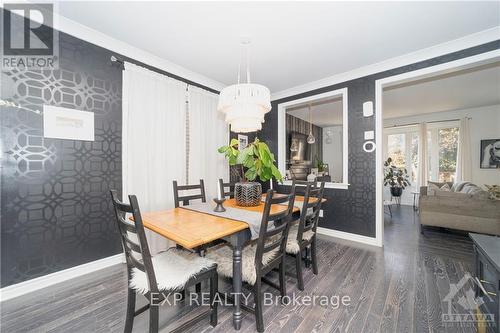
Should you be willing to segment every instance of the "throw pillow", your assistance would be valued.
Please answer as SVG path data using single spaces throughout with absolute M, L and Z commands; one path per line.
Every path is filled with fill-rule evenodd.
M 440 189 L 440 187 L 434 183 L 432 182 L 428 182 L 428 186 L 427 195 L 435 195 L 436 191 L 439 191 Z
M 443 185 L 440 189 L 441 191 L 445 191 L 450 192 L 451 190 L 450 185 L 449 187 L 449 183 L 448 185 L 447 183 Z
M 451 190 L 453 192 L 460 192 L 465 185 L 471 183 L 468 181 L 458 181 L 452 185 Z
M 495 200 L 500 200 L 500 185 L 485 185 L 485 186 L 488 190 L 489 195 L 490 199 Z
M 472 195 L 476 195 L 484 191 L 476 185 L 474 184 L 468 184 L 464 186 L 460 192 Z

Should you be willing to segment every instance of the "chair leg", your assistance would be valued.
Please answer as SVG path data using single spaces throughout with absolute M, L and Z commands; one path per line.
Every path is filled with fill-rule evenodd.
M 282 298 L 286 296 L 286 289 L 285 266 L 285 256 L 283 256 L 281 262 L 279 266 L 279 279 L 280 293 Z
M 310 254 L 309 247 L 306 247 L 304 253 L 305 251 L 305 267 L 308 268 L 310 267 Z
M 132 332 L 134 317 L 135 309 L 136 297 L 136 293 L 134 289 L 130 288 L 128 288 L 127 306 L 126 319 L 124 331 L 126 333 L 130 333 Z
M 302 259 L 300 253 L 300 252 L 296 255 L 295 260 L 296 258 L 296 271 L 298 287 L 299 290 L 304 290 L 304 286 L 302 272 Z
M 316 275 L 318 274 L 317 254 L 317 246 L 316 235 L 314 235 L 314 237 L 311 243 L 311 254 L 312 266 L 313 274 Z
M 259 278 L 255 283 L 254 288 L 254 292 L 255 314 L 257 331 L 260 333 L 264 331 L 263 316 L 263 302 L 262 297 L 261 282 Z
M 212 311 L 211 310 L 210 322 L 211 326 L 216 327 L 218 322 L 218 305 L 216 301 L 215 303 L 215 297 L 218 292 L 218 275 L 215 273 L 211 276 L 210 281 L 210 304 Z
M 158 333 L 159 323 L 159 306 L 157 305 L 150 305 L 149 312 L 149 332 L 152 333 Z

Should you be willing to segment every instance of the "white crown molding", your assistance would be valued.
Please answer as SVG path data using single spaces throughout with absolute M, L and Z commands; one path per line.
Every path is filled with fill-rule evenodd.
M 118 264 L 124 263 L 124 257 L 123 252 L 119 254 L 115 255 L 63 270 L 46 275 L 2 288 L 0 291 L 0 301 L 3 302 L 23 295 L 38 290 L 75 278 Z
M 492 28 L 427 48 L 372 64 L 349 71 L 297 86 L 277 92 L 271 94 L 271 100 L 273 101 L 321 88 L 374 74 L 433 58 L 465 49 L 494 41 L 500 39 L 500 26 Z
M 54 9 L 54 28 L 62 32 L 117 53 L 148 65 L 197 83 L 218 91 L 222 90 L 226 85 L 203 75 L 192 71 L 174 63 L 124 42 L 65 17 L 57 13 L 58 9 L 56 1 Z M 33 3 L 29 0 L 17 0 L 17 3 Z M 36 1 L 32 2 L 36 5 Z
M 335 230 L 321 227 L 317 227 L 317 233 L 319 234 L 337 238 L 352 241 L 369 245 L 374 246 L 381 247 L 382 245 L 376 238 L 364 236 L 356 234 Z

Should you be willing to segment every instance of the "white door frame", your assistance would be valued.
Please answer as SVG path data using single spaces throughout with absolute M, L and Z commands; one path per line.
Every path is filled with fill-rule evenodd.
M 384 78 L 375 81 L 375 94 L 376 144 L 378 148 L 376 151 L 376 238 L 376 245 L 383 246 L 384 220 L 383 197 L 383 170 L 382 166 L 383 162 L 383 116 L 382 102 L 383 88 L 388 85 L 398 83 L 398 84 L 414 80 L 446 73 L 482 64 L 500 60 L 500 50 L 495 50 L 438 65 L 437 65 Z

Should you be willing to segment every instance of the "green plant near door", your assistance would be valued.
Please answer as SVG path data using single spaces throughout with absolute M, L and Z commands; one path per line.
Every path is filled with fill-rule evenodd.
M 278 181 L 282 181 L 283 177 L 278 169 L 275 165 L 275 158 L 273 154 L 266 143 L 257 138 L 251 143 L 247 147 L 240 151 L 238 148 L 239 141 L 233 138 L 228 146 L 223 146 L 218 149 L 218 152 L 224 154 L 226 158 L 231 166 L 238 165 L 241 167 L 241 178 L 243 182 L 249 181 L 253 181 L 258 177 L 263 183 L 273 178 Z
M 411 185 L 409 179 L 408 173 L 406 168 L 399 168 L 392 163 L 392 159 L 389 157 L 384 163 L 384 186 L 390 186 L 391 190 L 391 194 L 395 197 L 401 196 L 402 192 L 406 187 Z

